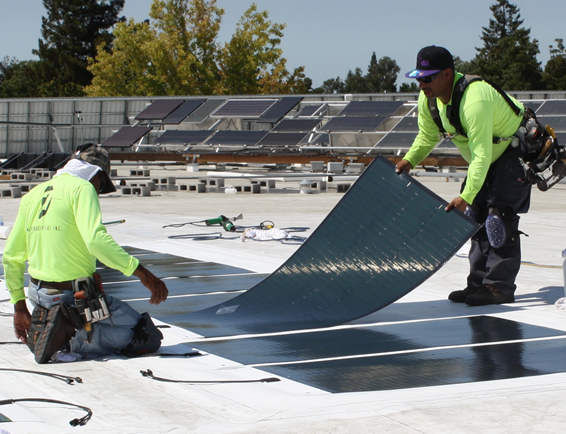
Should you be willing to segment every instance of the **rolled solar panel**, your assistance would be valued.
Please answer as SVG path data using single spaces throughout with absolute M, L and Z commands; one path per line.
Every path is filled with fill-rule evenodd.
M 477 230 L 477 224 L 458 211 L 445 212 L 446 202 L 406 174 L 397 174 L 389 161 L 378 156 L 368 167 L 353 186 L 308 239 L 281 267 L 260 283 L 240 296 L 211 308 L 184 315 L 183 322 L 185 327 L 206 337 L 273 332 L 332 326 L 362 317 L 389 305 L 417 287 L 444 265 Z

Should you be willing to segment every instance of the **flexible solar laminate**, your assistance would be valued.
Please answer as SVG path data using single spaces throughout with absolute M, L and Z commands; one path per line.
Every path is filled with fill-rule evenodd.
M 377 156 L 317 229 L 286 263 L 255 287 L 230 301 L 209 309 L 187 315 L 186 322 L 191 330 L 205 336 L 218 336 L 324 327 L 359 318 L 390 304 L 415 288 L 442 266 L 476 230 L 477 225 L 458 211 L 444 212 L 445 202 L 406 174 L 397 175 L 391 162 Z
M 192 99 L 184 102 L 181 106 L 176 109 L 164 119 L 163 118 L 162 124 L 173 125 L 178 125 L 206 101 L 206 99 Z
M 138 142 L 141 138 L 148 134 L 152 129 L 151 127 L 122 127 L 119 131 L 112 136 L 101 145 L 104 147 L 120 147 L 125 148 L 130 147 L 134 144 Z
M 138 114 L 134 119 L 141 120 L 161 120 L 165 118 L 180 106 L 184 101 L 182 100 L 168 99 L 170 100 L 158 100 L 154 102 L 148 107 Z
M 566 338 L 566 332 L 548 328 L 519 323 L 509 320 L 486 316 L 376 325 L 367 327 L 270 336 L 200 343 L 196 344 L 200 349 L 246 365 L 257 364 L 278 364 L 363 355 L 382 354 L 394 352 L 450 346 L 457 346 L 482 343 L 495 343 L 515 340 L 562 336 Z
M 369 327 L 222 341 L 195 344 L 200 349 L 246 365 L 252 365 L 271 373 L 331 392 L 353 392 L 398 389 L 514 378 L 560 372 L 566 372 L 566 332 L 488 316 L 381 325 Z

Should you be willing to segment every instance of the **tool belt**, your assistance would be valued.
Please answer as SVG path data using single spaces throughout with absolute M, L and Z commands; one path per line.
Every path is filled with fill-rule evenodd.
M 76 308 L 83 324 L 89 324 L 109 318 L 111 315 L 108 306 L 108 302 L 102 286 L 102 282 L 100 276 L 96 273 L 91 277 L 84 277 L 76 279 L 73 283 L 73 289 Z
M 513 146 L 521 146 L 524 156 L 519 160 L 525 171 L 528 181 L 532 184 L 536 184 L 540 191 L 544 191 L 548 190 L 566 176 L 566 148 L 558 143 L 556 135 L 553 128 L 548 125 L 545 127 L 536 119 L 536 115 L 529 108 L 525 112 L 524 119 L 519 129 L 515 135 L 517 140 Z

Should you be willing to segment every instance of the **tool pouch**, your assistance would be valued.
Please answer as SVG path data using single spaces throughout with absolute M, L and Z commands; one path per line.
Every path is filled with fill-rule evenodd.
M 83 325 L 90 324 L 109 318 L 111 315 L 108 306 L 108 302 L 102 286 L 101 279 L 96 272 L 92 277 L 84 277 L 76 279 L 73 283 L 73 287 L 76 309 Z

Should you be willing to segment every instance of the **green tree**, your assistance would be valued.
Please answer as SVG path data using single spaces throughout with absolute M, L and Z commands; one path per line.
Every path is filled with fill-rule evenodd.
M 193 95 L 230 94 L 251 94 L 307 92 L 313 83 L 306 80 L 301 66 L 289 74 L 279 46 L 285 25 L 270 23 L 267 11 L 258 12 L 255 3 L 244 13 L 231 40 L 222 47 L 217 41 L 224 10 L 217 7 L 217 0 L 154 0 L 151 7 L 149 23 L 142 24 L 131 21 L 116 26 L 112 51 L 107 53 L 105 45 L 99 48 L 97 57 L 90 62 L 89 70 L 95 77 L 86 92 L 92 96 L 113 95 Z M 125 74 L 127 68 L 132 70 Z
M 481 38 L 484 42 L 484 47 L 475 49 L 479 52 L 473 62 L 476 66 L 476 70 L 478 74 L 497 83 L 504 88 L 510 90 L 535 90 L 543 88 L 541 67 L 535 56 L 539 53 L 538 40 L 530 38 L 530 30 L 523 27 L 518 7 L 507 0 L 499 0 L 490 7 L 495 19 L 490 19 L 489 27 L 484 27 Z
M 15 58 L 5 57 L 0 64 L 0 98 L 6 98 L 41 97 L 38 86 L 40 61 L 24 61 L 20 62 Z
M 350 69 L 348 72 L 344 82 L 344 93 L 368 93 L 369 91 L 365 76 L 363 74 L 361 68 L 356 68 L 353 73 Z
M 400 85 L 399 92 L 404 93 L 413 93 L 420 92 L 420 90 L 418 86 L 415 82 L 410 82 L 412 83 L 403 83 Z
M 341 78 L 338 75 L 338 77 L 325 80 L 320 88 L 321 89 L 321 93 L 326 94 L 337 94 L 344 93 L 345 85 Z
M 39 41 L 39 48 L 33 52 L 41 59 L 41 69 L 42 83 L 40 89 L 43 96 L 80 96 L 84 95 L 83 87 L 91 84 L 92 74 L 87 69 L 89 57 L 94 57 L 97 53 L 97 46 L 102 43 L 106 47 L 110 47 L 113 37 L 109 30 L 120 20 L 118 16 L 124 5 L 125 0 L 42 0 L 47 12 L 47 16 L 42 18 L 42 37 Z
M 550 44 L 550 58 L 546 64 L 543 75 L 544 81 L 547 89 L 552 90 L 566 90 L 566 47 L 564 46 L 563 39 L 555 39 L 557 45 L 556 49 Z
M 304 67 L 297 68 L 290 74 L 286 67 L 286 59 L 282 57 L 283 51 L 279 47 L 286 25 L 269 22 L 267 11 L 258 12 L 256 4 L 252 4 L 245 12 L 238 24 L 235 32 L 230 41 L 223 47 L 222 54 L 221 68 L 223 79 L 223 93 L 232 94 L 261 94 L 284 93 L 303 93 L 307 87 L 304 82 Z
M 400 72 L 400 68 L 395 61 L 389 57 L 385 56 L 378 60 L 374 51 L 371 59 L 367 74 L 365 78 L 368 89 L 368 92 L 376 93 L 391 92 L 396 92 L 397 90 L 396 84 L 398 73 Z

